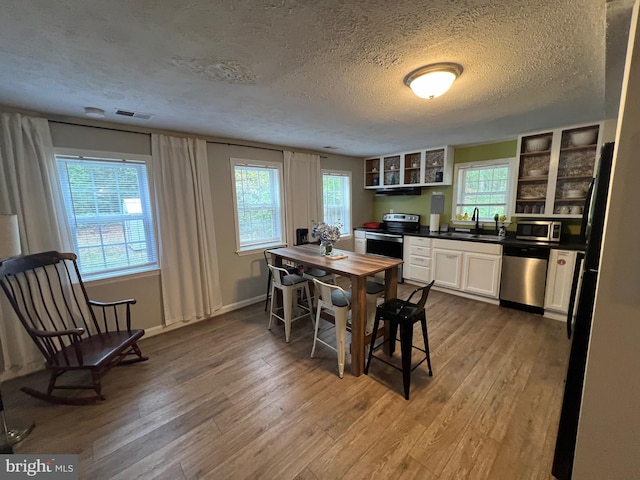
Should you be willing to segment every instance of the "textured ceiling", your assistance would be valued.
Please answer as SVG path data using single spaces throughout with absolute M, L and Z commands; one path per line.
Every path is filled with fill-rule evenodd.
M 616 115 L 632 0 L 421 0 L 270 0 L 187 1 L 3 0 L 0 21 L 0 105 L 68 116 L 82 116 L 86 106 L 103 108 L 109 121 L 318 150 L 331 145 L 336 153 L 365 156 L 447 144 L 465 144 L 508 138 L 527 131 L 603 119 Z M 422 65 L 443 61 L 460 63 L 465 71 L 448 93 L 434 100 L 419 99 L 402 83 L 406 74 Z M 116 116 L 116 108 L 153 115 L 149 120 Z

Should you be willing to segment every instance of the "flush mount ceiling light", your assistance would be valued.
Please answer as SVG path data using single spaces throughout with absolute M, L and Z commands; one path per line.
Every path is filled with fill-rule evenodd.
M 105 111 L 99 108 L 91 107 L 85 107 L 85 114 L 87 117 L 96 118 L 104 118 L 105 116 Z
M 411 88 L 416 95 L 421 98 L 432 99 L 441 95 L 449 89 L 458 76 L 460 76 L 463 70 L 461 65 L 453 63 L 438 63 L 425 66 L 413 71 L 405 77 L 404 83 Z

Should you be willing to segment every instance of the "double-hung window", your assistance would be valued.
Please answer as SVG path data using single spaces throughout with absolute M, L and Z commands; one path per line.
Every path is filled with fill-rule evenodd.
M 453 210 L 453 220 L 470 220 L 475 208 L 479 210 L 479 219 L 483 221 L 493 221 L 496 214 L 507 216 L 511 210 L 512 194 L 512 187 L 515 182 L 515 159 L 500 159 L 494 160 L 456 164 L 455 170 L 455 192 Z
M 322 177 L 323 207 L 324 222 L 328 224 L 341 224 L 341 235 L 342 237 L 351 235 L 351 172 L 322 170 Z
M 238 252 L 260 249 L 281 245 L 285 243 L 284 207 L 282 182 L 282 163 L 251 161 L 231 158 L 231 163 L 233 179 L 234 201 L 236 220 L 236 235 Z
M 145 158 L 111 158 L 109 153 L 103 157 L 56 154 L 56 159 L 66 212 L 71 231 L 81 273 L 87 278 L 109 277 L 157 268 L 157 253 Z

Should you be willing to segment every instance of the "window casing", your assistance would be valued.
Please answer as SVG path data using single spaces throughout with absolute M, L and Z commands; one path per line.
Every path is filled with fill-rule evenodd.
M 495 214 L 509 216 L 512 209 L 512 191 L 515 181 L 514 176 L 516 171 L 515 164 L 515 158 L 463 163 L 455 165 L 454 186 L 454 197 L 452 217 L 453 221 L 460 221 L 465 212 L 469 217 L 465 220 L 470 220 L 474 209 L 478 208 L 480 221 L 494 221 Z
M 341 237 L 347 237 L 351 235 L 351 172 L 343 171 L 336 171 L 322 170 L 323 211 L 324 222 L 328 224 L 341 224 Z
M 112 158 L 107 154 L 103 157 L 56 154 L 57 167 L 68 221 L 80 270 L 85 279 L 113 277 L 158 268 L 156 243 L 146 163 L 141 159 Z
M 271 162 L 259 162 L 231 158 L 234 206 L 235 208 L 237 251 L 240 252 L 266 248 L 284 244 L 285 235 L 283 189 L 282 164 Z

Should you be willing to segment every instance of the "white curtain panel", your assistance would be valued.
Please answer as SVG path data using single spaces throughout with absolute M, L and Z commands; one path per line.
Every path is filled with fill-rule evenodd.
M 294 245 L 296 238 L 295 232 L 297 228 L 309 228 L 309 235 L 314 222 L 321 221 L 323 216 L 322 209 L 322 180 L 319 155 L 292 152 L 284 150 L 284 173 L 287 234 L 287 245 Z
M 152 176 L 159 228 L 159 252 L 165 325 L 202 319 L 211 316 L 222 304 L 216 249 L 212 199 L 207 156 L 206 141 L 198 139 L 181 138 L 152 134 Z
M 19 230 L 22 254 L 33 253 L 51 250 L 72 251 L 71 235 L 66 219 L 53 151 L 53 146 L 48 123 L 45 119 L 16 114 L 2 113 L 0 117 L 0 213 L 14 213 L 18 215 Z M 4 294 L 0 292 L 0 338 L 2 353 L 4 378 L 42 368 L 43 361 L 41 355 L 15 315 Z

